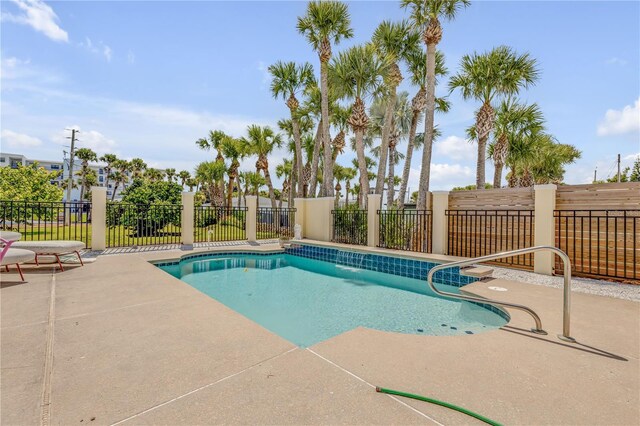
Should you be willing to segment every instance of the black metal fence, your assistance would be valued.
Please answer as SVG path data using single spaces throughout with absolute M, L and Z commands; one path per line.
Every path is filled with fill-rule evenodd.
M 294 236 L 295 216 L 296 208 L 279 208 L 259 207 L 257 211 L 257 239 L 266 239 L 284 237 L 292 238 Z
M 340 209 L 332 211 L 333 223 L 333 232 L 332 241 L 340 243 L 359 245 L 367 245 L 367 210 Z
M 378 247 L 385 248 L 421 252 L 431 252 L 432 248 L 432 212 L 429 210 L 379 210 L 379 243 Z
M 225 241 L 246 240 L 246 227 L 247 207 L 235 207 L 197 206 L 194 209 L 194 242 L 206 242 Z
M 640 210 L 554 210 L 556 234 L 556 246 L 567 253 L 571 259 L 573 272 L 577 275 L 635 280 L 640 280 L 640 233 Z M 562 273 L 562 264 L 556 259 L 556 273 Z
M 495 253 L 534 246 L 534 210 L 447 210 L 448 242 L 447 254 L 456 256 L 469 257 L 477 257 Z M 528 269 L 533 267 L 533 253 L 499 260 L 493 262 Z
M 0 201 L 0 229 L 10 231 L 18 232 L 22 234 L 21 240 L 28 241 L 57 240 L 71 240 L 82 241 L 87 249 L 91 247 L 91 202 L 45 202 L 23 201 Z
M 181 216 L 182 206 L 171 204 L 133 204 L 118 202 L 109 202 L 106 209 L 106 221 L 107 247 L 122 247 L 170 244 L 181 244 Z

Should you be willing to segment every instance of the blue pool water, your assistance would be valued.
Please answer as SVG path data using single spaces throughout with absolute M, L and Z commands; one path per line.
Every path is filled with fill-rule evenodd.
M 428 288 L 426 281 L 286 254 L 259 255 L 241 254 L 225 254 L 161 265 L 160 268 L 284 338 L 302 347 L 306 347 L 360 326 L 399 333 L 442 335 L 472 334 L 497 328 L 507 323 L 505 316 L 475 304 L 436 297 Z M 458 292 L 458 287 L 438 284 L 444 290 Z

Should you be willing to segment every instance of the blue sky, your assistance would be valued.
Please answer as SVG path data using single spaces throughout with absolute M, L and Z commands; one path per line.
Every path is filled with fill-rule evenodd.
M 197 162 L 214 157 L 197 149 L 193 141 L 218 128 L 239 137 L 250 123 L 273 125 L 289 113 L 283 101 L 272 99 L 266 67 L 278 60 L 308 61 L 318 70 L 318 58 L 295 28 L 297 16 L 304 14 L 307 2 L 145 2 L 48 2 L 0 1 L 2 16 L 0 52 L 2 61 L 1 90 L 2 150 L 44 159 L 61 158 L 66 127 L 76 126 L 81 129 L 80 146 L 92 147 L 100 153 L 114 152 L 125 158 L 142 157 L 152 166 L 192 170 Z M 570 183 L 589 183 L 597 166 L 599 178 L 609 176 L 618 152 L 628 165 L 640 151 L 640 2 L 502 2 L 476 1 L 455 20 L 444 24 L 444 37 L 440 46 L 451 74 L 455 72 L 462 55 L 504 44 L 538 58 L 542 72 L 539 84 L 520 95 L 525 102 L 537 102 L 544 112 L 551 132 L 562 142 L 574 144 L 583 152 L 582 158 L 568 168 L 565 180 Z M 475 182 L 475 147 L 464 140 L 464 129 L 471 124 L 477 104 L 462 100 L 456 93 L 450 95 L 453 110 L 435 118 L 444 134 L 434 147 L 431 189 L 446 189 Z M 374 29 L 382 19 L 400 20 L 408 15 L 396 2 L 350 2 L 349 6 L 355 37 L 334 48 L 334 52 L 352 45 L 368 41 Z M 410 187 L 416 190 L 420 164 L 418 154 L 412 164 Z M 287 153 L 278 150 L 270 160 L 272 169 Z M 348 152 L 338 160 L 347 165 L 354 154 Z M 405 81 L 401 88 L 413 95 L 416 90 Z M 494 171 L 489 162 L 486 173 L 489 181 Z M 253 169 L 254 160 L 246 160 L 243 167 Z M 448 94 L 442 82 L 437 93 Z

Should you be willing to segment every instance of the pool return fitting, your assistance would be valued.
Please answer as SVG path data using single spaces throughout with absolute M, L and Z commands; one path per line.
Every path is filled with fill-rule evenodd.
M 558 255 L 563 261 L 564 284 L 563 317 L 563 333 L 557 337 L 565 342 L 575 343 L 575 339 L 570 334 L 570 316 L 571 294 L 571 263 L 569 257 L 564 251 L 552 246 L 535 246 L 532 247 L 503 252 L 474 258 L 437 265 L 429 270 L 427 280 L 429 286 L 435 293 L 445 297 L 512 308 L 524 311 L 533 317 L 535 324 L 535 328 L 530 329 L 533 333 L 545 335 L 548 333 L 543 330 L 541 319 L 532 309 L 522 305 L 488 299 L 467 295 L 452 293 L 439 290 L 435 287 L 433 280 L 434 274 L 440 270 L 463 266 L 467 266 L 478 263 L 542 251 L 550 251 Z

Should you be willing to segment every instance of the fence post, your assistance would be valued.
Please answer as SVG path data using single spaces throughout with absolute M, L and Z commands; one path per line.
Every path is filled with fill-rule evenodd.
M 317 198 L 309 198 L 305 200 L 305 209 L 304 228 L 303 235 L 307 238 L 315 240 L 328 242 L 332 240 L 333 230 L 333 220 L 331 212 L 334 208 L 335 202 L 335 197 L 321 197 Z
M 295 216 L 294 225 L 300 225 L 301 229 L 301 238 L 305 238 L 306 232 L 305 228 L 306 200 L 308 199 L 302 198 L 294 198 L 294 204 L 296 209 Z
M 246 205 L 247 209 L 246 216 L 246 237 L 249 242 L 255 242 L 257 239 L 257 197 L 253 195 L 246 195 Z
M 367 198 L 367 246 L 372 247 L 377 247 L 379 244 L 379 223 L 378 212 L 381 208 L 381 204 L 382 196 L 379 194 L 369 194 Z
M 195 192 L 182 192 L 181 197 L 182 201 L 181 222 L 181 237 L 183 249 L 192 249 L 194 241 L 194 206 Z
M 556 185 L 550 184 L 546 185 L 534 185 L 535 194 L 534 205 L 534 245 L 537 246 L 543 245 L 555 247 L 555 223 L 554 212 L 556 204 Z M 554 271 L 555 254 L 550 252 L 536 252 L 534 255 L 534 272 L 547 275 L 552 275 Z
M 93 186 L 91 189 L 91 198 L 92 202 L 91 209 L 91 250 L 104 250 L 106 247 L 106 218 L 107 188 L 103 187 Z
M 432 195 L 433 199 L 432 204 L 432 253 L 437 254 L 447 254 L 448 240 L 448 226 L 446 214 L 446 211 L 449 207 L 449 191 L 433 191 Z

